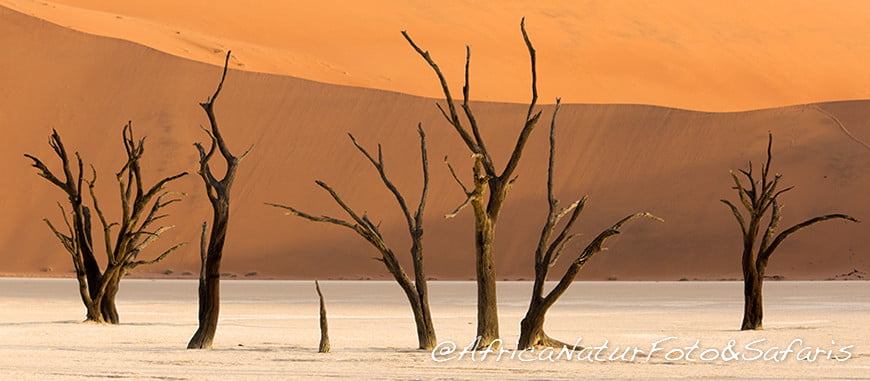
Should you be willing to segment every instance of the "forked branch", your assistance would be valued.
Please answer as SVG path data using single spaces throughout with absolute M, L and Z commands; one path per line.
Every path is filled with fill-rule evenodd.
M 620 230 L 624 224 L 634 219 L 641 218 L 649 218 L 661 222 L 665 220 L 646 212 L 643 212 L 630 215 L 620 220 L 612 226 L 598 234 L 577 256 L 571 264 L 559 282 L 544 299 L 544 305 L 548 307 L 552 305 L 568 288 L 574 280 L 579 272 L 594 255 L 607 249 L 603 246 L 607 239 L 620 233 Z

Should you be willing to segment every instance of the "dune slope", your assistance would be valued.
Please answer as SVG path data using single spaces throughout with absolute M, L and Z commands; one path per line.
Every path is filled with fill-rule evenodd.
M 870 98 L 870 77 L 864 63 L 870 62 L 868 2 L 843 0 L 820 4 L 813 0 L 787 1 L 767 0 L 745 3 L 680 0 L 666 2 L 557 0 L 537 4 L 527 1 L 442 1 L 435 3 L 395 0 L 371 0 L 363 2 L 294 2 L 271 0 L 244 3 L 225 0 L 147 1 L 79 0 L 0 0 L 0 4 L 77 30 L 134 41 L 174 55 L 217 65 L 222 64 L 223 52 L 230 48 L 238 54 L 234 64 L 238 69 L 300 77 L 330 83 L 376 88 L 430 97 L 440 97 L 438 85 L 419 73 L 425 69 L 398 32 L 405 29 L 436 57 L 454 78 L 461 73 L 466 43 L 473 47 L 474 93 L 479 100 L 526 102 L 529 71 L 517 23 L 524 16 L 538 49 L 543 100 L 561 96 L 568 103 L 637 103 L 709 111 L 738 111 L 815 102 Z
M 870 101 L 851 101 L 732 113 L 707 113 L 637 105 L 565 105 L 559 119 L 558 194 L 565 203 L 587 193 L 591 198 L 578 227 L 588 238 L 624 215 L 645 209 L 666 219 L 666 223 L 637 222 L 612 241 L 610 251 L 591 261 L 581 279 L 630 279 L 729 278 L 738 277 L 740 245 L 737 225 L 719 198 L 735 199 L 727 170 L 762 160 L 768 130 L 775 134 L 774 165 L 786 184 L 798 187 L 783 197 L 786 225 L 823 212 L 847 212 L 861 219 L 870 218 L 870 203 L 865 202 L 870 186 L 870 126 Z M 230 145 L 238 153 L 253 143 L 254 150 L 241 166 L 233 195 L 231 223 L 224 262 L 226 271 L 241 274 L 251 271 L 288 278 L 388 277 L 381 264 L 370 259 L 376 253 L 347 229 L 317 224 L 286 216 L 262 202 L 288 203 L 310 212 L 341 216 L 339 208 L 312 181 L 323 180 L 335 187 L 352 206 L 383 222 L 382 228 L 400 254 L 408 247 L 404 223 L 389 193 L 346 137 L 350 131 L 368 148 L 382 142 L 389 173 L 410 200 L 416 200 L 420 187 L 416 124 L 421 121 L 428 134 L 432 178 L 427 216 L 426 258 L 432 277 L 462 279 L 473 277 L 472 219 L 468 211 L 449 221 L 442 217 L 463 200 L 440 159 L 447 155 L 465 178 L 470 176 L 470 160 L 458 137 L 441 118 L 432 99 L 378 90 L 331 85 L 289 77 L 233 70 L 215 107 Z M 66 144 L 99 170 L 98 187 L 108 213 L 114 213 L 116 187 L 112 174 L 121 164 L 120 126 L 132 119 L 139 135 L 146 135 L 146 177 L 153 179 L 182 171 L 194 171 L 197 156 L 192 143 L 208 138 L 198 127 L 207 122 L 197 104 L 213 92 L 220 70 L 213 66 L 172 56 L 135 43 L 77 32 L 0 7 L 0 169 L 0 211 L 0 273 L 34 272 L 50 267 L 55 275 L 71 270 L 68 257 L 41 221 L 42 217 L 59 218 L 56 202 L 64 200 L 61 192 L 37 176 L 22 153 L 36 154 L 57 168 L 45 140 L 53 127 L 59 130 Z M 545 212 L 546 128 L 543 124 L 533 135 L 498 229 L 498 272 L 501 279 L 530 277 L 532 252 Z M 818 279 L 869 267 L 867 225 L 832 222 L 795 235 L 772 260 L 769 273 L 794 278 Z M 189 193 L 169 220 L 178 227 L 164 237 L 162 244 L 183 240 L 193 243 L 150 271 L 196 271 L 199 222 L 210 217 L 200 178 L 192 174 L 172 188 Z M 476 102 L 473 106 L 498 164 L 502 166 L 519 130 L 526 105 Z M 436 80 L 419 65 L 414 68 L 423 79 Z M 546 120 L 553 108 L 544 106 Z

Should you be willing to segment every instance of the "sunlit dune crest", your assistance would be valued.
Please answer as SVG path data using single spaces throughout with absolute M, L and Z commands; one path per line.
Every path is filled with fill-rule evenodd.
M 449 1 L 431 2 L 384 0 L 357 2 L 218 1 L 0 0 L 0 4 L 66 27 L 90 33 L 133 41 L 178 56 L 218 65 L 227 49 L 235 51 L 235 69 L 292 76 L 329 83 L 381 89 L 439 98 L 440 90 L 398 32 L 407 30 L 438 59 L 450 79 L 460 80 L 466 44 L 473 46 L 473 99 L 524 103 L 529 98 L 527 60 L 517 24 L 525 16 L 538 49 L 542 99 L 550 103 L 558 95 L 567 103 L 616 103 L 647 104 L 706 111 L 735 111 L 828 101 L 870 98 L 869 49 L 870 23 L 867 16 L 870 3 L 859 1 L 834 1 L 821 6 L 817 1 L 716 2 L 681 0 L 664 2 L 620 1 Z

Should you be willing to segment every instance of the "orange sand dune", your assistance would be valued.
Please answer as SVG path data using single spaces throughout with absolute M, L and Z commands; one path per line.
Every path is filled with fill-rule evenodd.
M 440 88 L 424 73 L 425 65 L 412 52 L 398 32 L 406 29 L 441 62 L 449 76 L 458 80 L 467 43 L 473 47 L 473 97 L 478 100 L 524 102 L 529 98 L 527 60 L 517 24 L 524 15 L 539 52 L 542 99 L 550 102 L 559 95 L 568 103 L 619 103 L 648 104 L 707 111 L 737 111 L 827 101 L 870 98 L 870 76 L 865 64 L 870 61 L 870 3 L 863 1 L 789 1 L 717 2 L 684 0 L 666 1 L 585 1 L 563 0 L 542 2 L 516 1 L 416 1 L 386 0 L 299 3 L 279 0 L 247 2 L 192 0 L 113 1 L 109 0 L 0 0 L 0 4 L 77 30 L 134 41 L 177 56 L 220 65 L 225 51 L 231 48 L 236 54 L 235 69 L 294 76 L 329 83 L 377 88 L 430 97 L 440 97 Z
M 767 131 L 775 133 L 775 169 L 785 174 L 783 184 L 798 186 L 785 196 L 785 225 L 824 212 L 847 212 L 863 220 L 870 219 L 870 173 L 870 101 L 851 101 L 735 113 L 707 113 L 637 105 L 566 105 L 560 115 L 557 190 L 564 203 L 587 193 L 591 198 L 578 226 L 587 239 L 625 214 L 646 210 L 667 219 L 667 223 L 637 222 L 612 241 L 611 250 L 590 262 L 580 279 L 629 279 L 738 278 L 740 245 L 736 223 L 719 198 L 735 198 L 727 170 L 762 160 Z M 452 221 L 442 218 L 463 199 L 440 159 L 447 154 L 464 177 L 470 176 L 468 153 L 438 113 L 433 99 L 377 90 L 333 85 L 276 75 L 231 70 L 216 108 L 229 143 L 237 153 L 254 143 L 254 150 L 241 166 L 233 195 L 232 218 L 224 261 L 225 271 L 240 274 L 251 272 L 290 278 L 388 277 L 381 264 L 370 259 L 376 253 L 348 230 L 287 217 L 262 202 L 288 203 L 310 212 L 342 216 L 331 200 L 312 183 L 316 178 L 332 184 L 352 206 L 383 222 L 382 229 L 400 254 L 408 245 L 404 223 L 393 201 L 366 162 L 354 151 L 345 134 L 350 131 L 368 148 L 382 142 L 390 175 L 412 201 L 421 187 L 415 126 L 421 120 L 429 136 L 432 179 L 427 216 L 426 259 L 432 277 L 462 279 L 473 277 L 472 219 L 468 211 Z M 148 179 L 194 169 L 197 157 L 192 143 L 207 138 L 198 126 L 207 123 L 197 104 L 213 92 L 220 70 L 214 66 L 176 57 L 135 43 L 83 34 L 0 7 L 0 169 L 0 273 L 35 272 L 51 267 L 54 274 L 66 274 L 71 268 L 68 256 L 39 219 L 60 217 L 55 202 L 64 200 L 61 192 L 37 176 L 22 153 L 35 154 L 56 167 L 46 140 L 51 128 L 58 128 L 66 142 L 99 170 L 102 202 L 111 214 L 116 189 L 111 174 L 121 165 L 120 127 L 131 119 L 139 134 L 148 135 L 146 162 Z M 542 221 L 545 204 L 546 127 L 541 126 L 533 135 L 499 226 L 497 268 L 500 278 L 530 277 L 532 252 Z M 823 279 L 870 265 L 868 225 L 832 222 L 795 235 L 773 259 L 768 273 L 794 278 Z M 164 246 L 184 239 L 193 243 L 150 271 L 196 271 L 199 222 L 210 217 L 199 177 L 189 175 L 174 187 L 189 194 L 169 220 L 178 227 L 162 239 Z M 473 106 L 499 166 L 515 140 L 526 105 L 476 102 Z M 558 80 L 546 71 L 540 87 L 550 93 Z M 408 72 L 435 81 L 422 65 L 409 64 Z M 416 59 L 409 50 L 395 56 L 397 61 Z M 522 60 L 522 51 L 504 52 L 511 59 Z M 541 40 L 542 62 L 547 62 L 546 39 Z M 546 106 L 543 113 L 548 120 L 553 108 Z

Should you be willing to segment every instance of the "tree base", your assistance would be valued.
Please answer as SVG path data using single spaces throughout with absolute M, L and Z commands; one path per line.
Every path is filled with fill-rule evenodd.
M 187 349 L 212 349 L 212 344 L 210 343 L 205 343 L 198 340 L 195 341 L 193 340 L 187 344 Z
M 761 324 L 750 324 L 744 323 L 741 327 L 741 331 L 752 330 L 763 330 L 763 328 Z
M 478 340 L 476 340 L 476 344 L 474 348 L 475 351 L 481 351 L 491 349 L 497 349 L 501 348 L 500 341 L 497 337 L 484 337 L 480 336 Z
M 521 338 L 517 348 L 523 349 L 538 348 L 573 348 L 581 351 L 584 347 L 578 345 L 566 343 L 548 336 L 544 333 L 541 333 L 532 338 Z

